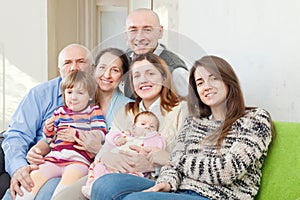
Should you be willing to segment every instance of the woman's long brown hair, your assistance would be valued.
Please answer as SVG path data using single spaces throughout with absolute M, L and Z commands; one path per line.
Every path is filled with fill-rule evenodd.
M 243 94 L 240 85 L 238 78 L 230 64 L 222 58 L 215 56 L 205 56 L 200 59 L 196 61 L 190 71 L 189 82 L 190 86 L 189 90 L 188 105 L 190 114 L 195 117 L 199 118 L 208 117 L 212 114 L 210 107 L 203 103 L 198 95 L 197 88 L 194 76 L 195 72 L 198 67 L 203 67 L 210 72 L 215 76 L 221 78 L 228 89 L 228 92 L 226 100 L 226 112 L 225 119 L 221 127 L 217 130 L 215 130 L 221 134 L 217 138 L 217 147 L 220 148 L 222 142 L 227 135 L 230 130 L 233 123 L 238 119 L 245 114 L 245 106 Z
M 172 108 L 178 105 L 179 103 L 179 99 L 177 94 L 176 94 L 170 71 L 166 63 L 158 56 L 152 53 L 148 53 L 146 54 L 138 55 L 132 62 L 130 66 L 130 68 L 131 69 L 135 62 L 145 60 L 149 61 L 161 74 L 164 79 L 164 84 L 160 93 L 160 102 L 162 114 L 164 114 L 164 111 L 168 112 L 172 110 Z M 132 102 L 126 105 L 126 110 L 127 112 L 132 111 L 135 116 L 139 111 L 139 103 L 143 100 L 134 92 L 135 98 L 135 102 Z M 133 83 L 133 78 L 131 70 L 129 71 L 129 77 L 131 90 L 134 91 Z

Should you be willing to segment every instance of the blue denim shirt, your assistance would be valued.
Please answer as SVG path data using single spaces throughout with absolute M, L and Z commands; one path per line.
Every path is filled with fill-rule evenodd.
M 2 145 L 3 150 L 5 154 L 5 168 L 8 173 L 12 176 L 15 171 L 21 167 L 28 165 L 26 160 L 26 156 L 29 149 L 32 146 L 43 137 L 43 129 L 44 123 L 47 118 L 51 117 L 55 109 L 59 106 L 63 105 L 62 95 L 60 89 L 61 77 L 59 77 L 54 79 L 47 82 L 41 84 L 31 89 L 27 95 L 23 98 L 11 119 L 7 130 L 4 134 L 4 139 Z

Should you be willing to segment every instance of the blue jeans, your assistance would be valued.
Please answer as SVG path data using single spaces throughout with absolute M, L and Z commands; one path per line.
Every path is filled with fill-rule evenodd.
M 177 191 L 176 193 L 162 192 L 141 192 L 141 191 L 149 188 L 155 185 L 155 181 L 141 177 L 129 174 L 111 173 L 113 174 L 107 174 L 97 179 L 93 185 L 91 195 L 91 200 L 130 200 L 162 200 L 160 199 L 167 200 L 183 200 L 181 199 L 190 200 L 210 200 L 207 198 L 203 197 L 197 193 L 192 191 Z
M 58 184 L 61 178 L 53 178 L 49 180 L 45 183 L 45 184 L 40 190 L 35 198 L 35 200 L 50 200 L 56 187 Z M 8 189 L 5 194 L 2 200 L 12 200 L 9 189 Z

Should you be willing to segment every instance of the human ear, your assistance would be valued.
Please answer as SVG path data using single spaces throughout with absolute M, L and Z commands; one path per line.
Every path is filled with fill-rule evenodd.
M 160 25 L 159 30 L 159 39 L 162 39 L 163 35 L 163 30 L 164 30 L 162 25 Z
M 166 77 L 163 77 L 162 84 L 164 87 L 166 84 Z

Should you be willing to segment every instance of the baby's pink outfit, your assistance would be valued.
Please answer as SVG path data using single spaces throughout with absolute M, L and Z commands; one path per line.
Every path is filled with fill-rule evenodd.
M 110 151 L 116 153 L 120 150 L 125 151 L 133 151 L 128 146 L 135 145 L 145 147 L 157 147 L 165 150 L 166 144 L 165 139 L 156 131 L 149 133 L 145 136 L 135 137 L 130 135 L 130 132 L 126 131 L 111 131 L 106 135 L 105 142 L 102 148 L 105 148 L 105 151 Z M 119 173 L 118 171 L 114 171 L 106 168 L 106 166 L 96 157 L 95 161 L 91 164 L 89 168 L 88 179 L 86 185 L 82 186 L 82 192 L 85 197 L 90 198 L 90 195 L 93 183 L 95 182 L 95 180 L 107 173 Z M 125 137 L 127 141 L 124 145 L 116 146 L 115 142 L 118 137 Z M 146 175 L 138 171 L 133 173 L 129 173 L 131 174 L 144 177 Z

